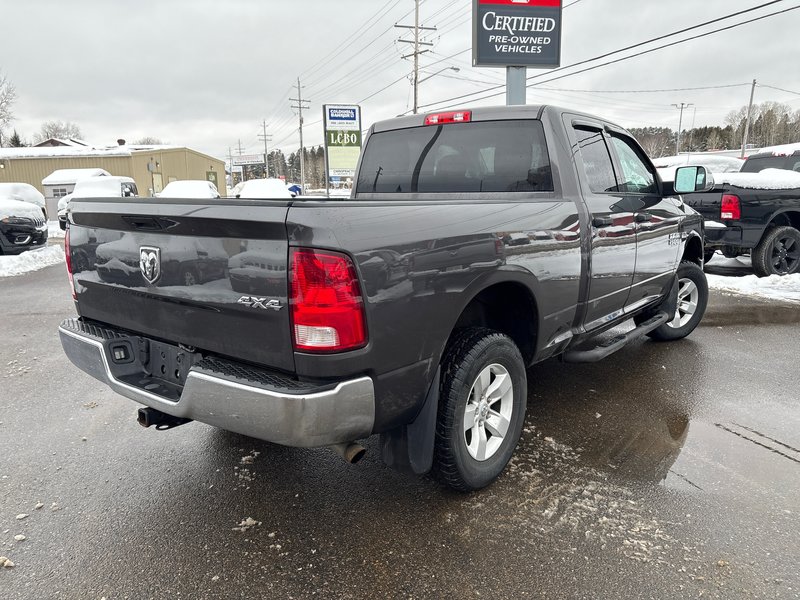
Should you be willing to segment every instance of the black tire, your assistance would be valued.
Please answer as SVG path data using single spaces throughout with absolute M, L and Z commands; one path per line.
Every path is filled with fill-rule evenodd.
M 715 250 L 713 249 L 708 249 L 704 251 L 704 264 L 709 262 L 714 256 L 715 254 Z
M 800 271 L 800 231 L 790 226 L 778 226 L 767 232 L 753 251 L 751 256 L 754 273 L 759 277 L 767 277 L 773 275 L 787 275 Z
M 449 344 L 441 363 L 442 371 L 432 473 L 437 480 L 455 490 L 466 492 L 485 487 L 499 476 L 509 461 L 518 443 L 523 428 L 527 398 L 527 385 L 524 361 L 515 343 L 504 334 L 486 328 L 469 328 L 457 332 Z M 504 369 L 513 387 L 510 395 L 504 394 L 504 400 L 496 400 L 492 407 L 510 407 L 507 430 L 504 436 L 487 435 L 497 444 L 487 458 L 480 460 L 470 454 L 466 436 L 472 436 L 477 429 L 464 430 L 465 414 L 473 387 L 482 371 L 499 367 Z M 484 446 L 490 448 L 488 441 Z
M 675 320 L 667 322 L 648 334 L 652 339 L 660 341 L 672 341 L 685 338 L 695 329 L 702 319 L 707 306 L 708 298 L 708 284 L 703 270 L 695 263 L 688 261 L 681 262 L 677 271 L 677 275 L 679 282 L 679 288 L 678 309 L 675 315 Z M 693 314 L 680 325 L 678 321 L 683 319 L 687 314 L 684 307 L 689 305 L 683 304 L 683 295 L 685 282 L 691 282 L 697 291 L 697 295 Z M 687 297 L 691 297 L 690 293 Z

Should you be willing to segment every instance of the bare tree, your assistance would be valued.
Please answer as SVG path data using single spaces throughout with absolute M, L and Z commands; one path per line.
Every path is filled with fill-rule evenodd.
M 13 119 L 12 107 L 16 99 L 16 91 L 14 85 L 0 71 L 0 146 L 3 146 L 3 134 L 5 129 Z
M 80 139 L 82 135 L 80 128 L 77 124 L 54 120 L 43 123 L 38 133 L 34 137 L 35 144 L 37 144 L 52 138 L 67 139 Z
M 156 137 L 150 136 L 145 136 L 135 141 L 133 145 L 162 145 L 165 143 L 161 139 Z

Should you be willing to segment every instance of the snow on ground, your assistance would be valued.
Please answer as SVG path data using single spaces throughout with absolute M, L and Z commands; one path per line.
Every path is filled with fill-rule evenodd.
M 774 300 L 786 300 L 800 302 L 800 273 L 782 276 L 774 275 L 770 277 L 757 277 L 753 275 L 714 275 L 706 273 L 709 289 L 724 292 Z M 740 256 L 736 258 L 726 258 L 718 252 L 707 264 L 716 267 L 722 267 L 726 269 L 738 270 L 739 274 L 744 270 L 750 271 L 753 267 L 749 256 Z
M 65 238 L 65 231 L 61 229 L 58 221 L 48 221 L 48 239 Z
M 16 256 L 4 255 L 0 255 L 0 278 L 20 275 L 41 269 L 45 267 L 60 263 L 64 263 L 65 257 L 63 248 L 59 245 L 52 245 L 40 249 L 28 251 Z
M 800 302 L 800 274 L 781 276 L 774 275 L 766 278 L 759 278 L 754 275 L 749 275 L 741 277 L 716 275 L 707 274 L 710 289 L 718 291 L 734 293 L 770 299 L 794 301 Z
M 711 266 L 734 270 L 738 270 L 739 276 L 734 272 L 730 275 L 719 275 L 707 273 L 707 278 L 710 290 L 739 294 L 769 299 L 789 301 L 800 301 L 800 273 L 786 276 L 773 276 L 765 278 L 759 278 L 752 274 L 741 276 L 742 271 L 751 272 L 752 266 L 750 257 L 744 256 L 733 258 L 726 258 L 718 252 L 707 264 Z

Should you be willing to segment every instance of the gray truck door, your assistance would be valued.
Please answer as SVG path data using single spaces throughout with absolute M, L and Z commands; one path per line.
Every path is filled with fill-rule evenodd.
M 607 131 L 620 185 L 620 191 L 625 195 L 626 203 L 633 208 L 637 242 L 636 255 L 636 264 L 631 291 L 628 300 L 628 309 L 634 309 L 658 298 L 671 281 L 677 266 L 681 244 L 679 226 L 682 214 L 676 201 L 662 196 L 657 181 L 655 170 L 644 152 L 634 140 L 623 132 L 612 129 Z
M 602 124 L 580 120 L 566 123 L 569 134 L 584 201 L 591 214 L 591 253 L 589 259 L 590 279 L 585 326 L 587 330 L 594 329 L 621 315 L 627 302 L 635 268 L 636 250 L 636 235 L 635 214 L 627 196 L 619 192 L 618 177 L 609 148 L 609 139 Z

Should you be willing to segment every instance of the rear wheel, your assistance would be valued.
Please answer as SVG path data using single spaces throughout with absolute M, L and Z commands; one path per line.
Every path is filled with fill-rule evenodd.
M 781 226 L 774 228 L 765 234 L 761 241 L 752 252 L 752 263 L 755 274 L 760 277 L 765 277 L 773 275 L 788 275 L 800 271 L 800 231 L 790 226 Z
M 653 339 L 664 341 L 669 341 L 681 339 L 687 336 L 695 329 L 702 319 L 708 302 L 708 285 L 704 272 L 696 263 L 685 261 L 679 265 L 677 272 L 678 282 L 678 291 L 677 306 L 671 320 L 662 325 L 648 334 Z
M 442 362 L 442 372 L 435 444 L 433 474 L 441 482 L 458 491 L 470 491 L 485 487 L 498 477 L 510 459 L 519 440 L 524 422 L 527 394 L 527 388 L 524 361 L 516 345 L 508 336 L 492 330 L 481 328 L 470 328 L 458 332 L 449 345 Z

